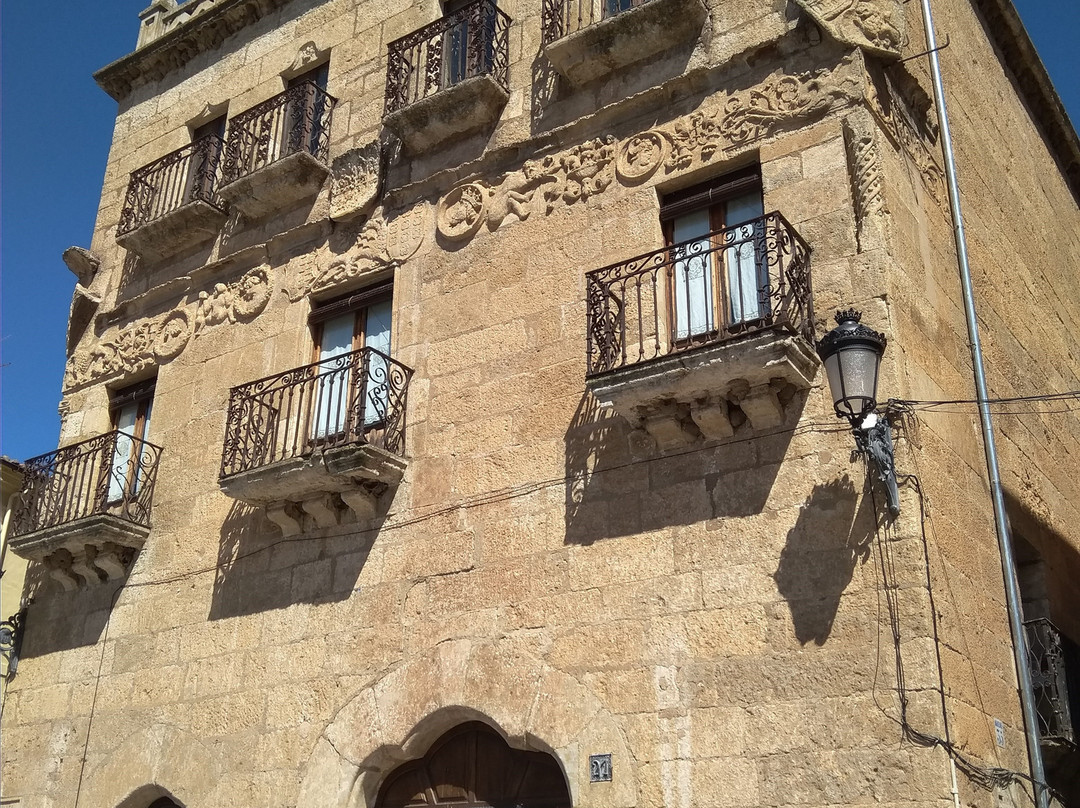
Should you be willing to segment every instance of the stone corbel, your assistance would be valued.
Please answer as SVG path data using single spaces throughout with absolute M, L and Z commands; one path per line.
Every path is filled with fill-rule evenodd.
M 686 426 L 685 407 L 672 404 L 661 408 L 645 417 L 644 422 L 644 428 L 662 450 L 667 450 L 686 446 L 694 442 L 697 436 Z
M 710 440 L 718 440 L 732 437 L 734 433 L 734 428 L 730 420 L 728 402 L 722 398 L 694 402 L 691 406 L 691 417 L 703 435 Z
M 333 494 L 321 494 L 316 496 L 304 499 L 301 504 L 303 511 L 312 517 L 319 528 L 326 528 L 335 526 L 338 522 L 338 511 L 335 505 Z
M 731 397 L 739 406 L 750 422 L 752 428 L 756 431 L 771 429 L 781 425 L 784 419 L 783 407 L 772 384 L 764 384 L 732 390 Z
M 282 501 L 266 506 L 266 517 L 279 527 L 284 537 L 288 538 L 300 534 L 302 530 L 302 513 L 297 505 L 289 501 Z
M 370 520 L 375 516 L 377 504 L 377 497 L 374 492 L 366 488 L 360 488 L 342 492 L 340 496 L 342 500 L 353 512 L 357 520 L 364 521 Z
M 73 569 L 73 558 L 71 552 L 65 549 L 59 549 L 44 560 L 50 576 L 60 584 L 65 591 L 74 591 L 78 589 L 83 579 L 78 576 Z

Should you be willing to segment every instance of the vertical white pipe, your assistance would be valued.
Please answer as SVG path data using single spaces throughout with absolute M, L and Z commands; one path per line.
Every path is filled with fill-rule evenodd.
M 921 0 L 934 93 L 938 114 L 958 263 L 962 283 L 964 306 L 973 364 L 980 420 L 994 510 L 998 544 L 1005 586 L 1006 602 L 1013 642 L 1014 661 L 1020 685 L 1020 694 L 1032 777 L 1035 781 L 1035 795 L 1038 808 L 1050 808 L 1039 739 L 1038 721 L 1030 673 L 1027 661 L 1027 644 L 1023 626 L 1014 558 L 1004 504 L 991 416 L 989 409 L 982 350 L 978 330 L 958 186 L 956 168 L 930 0 Z

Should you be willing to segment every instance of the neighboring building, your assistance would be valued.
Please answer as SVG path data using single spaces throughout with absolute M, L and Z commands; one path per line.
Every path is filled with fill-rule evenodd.
M 0 497 L 2 520 L 0 531 L 0 621 L 0 677 L 0 689 L 0 712 L 6 695 L 6 684 L 17 672 L 19 650 L 17 640 L 22 620 L 22 599 L 28 562 L 19 556 L 8 553 L 8 529 L 13 508 L 15 494 L 21 489 L 23 481 L 22 466 L 6 457 L 0 457 Z
M 69 329 L 60 450 L 30 461 L 11 547 L 33 561 L 22 659 L 3 713 L 5 799 L 28 806 L 548 806 L 1026 805 L 1029 766 L 984 457 L 974 409 L 972 372 L 918 4 L 889 0 L 635 0 L 449 3 L 341 0 L 158 0 L 142 14 L 137 50 L 96 74 L 120 106 L 92 246 L 64 254 L 78 278 Z M 1009 0 L 935 0 L 944 65 L 992 396 L 1011 399 L 1080 390 L 1080 146 Z M 1080 640 L 1080 423 L 1073 404 L 1035 399 L 996 407 L 999 449 L 1027 611 L 1041 669 L 1036 684 L 1051 783 L 1075 804 L 1076 641 Z M 902 512 L 892 520 L 835 413 L 813 344 L 848 306 L 889 337 L 879 395 L 912 402 L 894 424 Z

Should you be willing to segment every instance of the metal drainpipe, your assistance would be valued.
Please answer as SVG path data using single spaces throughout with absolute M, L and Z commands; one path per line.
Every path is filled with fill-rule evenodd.
M 935 98 L 938 114 L 958 262 L 962 284 L 966 320 L 971 349 L 981 427 L 987 464 L 1006 594 L 1006 601 L 1013 641 L 1014 661 L 1018 675 L 1027 746 L 1038 808 L 1049 808 L 1035 702 L 1026 650 L 1026 636 L 1023 628 L 1015 564 L 1004 503 L 987 392 L 982 351 L 978 331 L 967 250 L 961 210 L 952 140 L 947 114 L 935 32 L 929 0 L 921 0 Z

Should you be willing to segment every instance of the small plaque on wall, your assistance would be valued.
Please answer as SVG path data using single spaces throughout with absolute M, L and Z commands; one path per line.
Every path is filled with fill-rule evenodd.
M 590 755 L 589 759 L 590 771 L 590 782 L 608 782 L 612 781 L 612 757 L 609 752 L 608 754 L 602 754 Z

